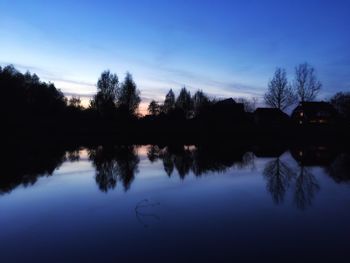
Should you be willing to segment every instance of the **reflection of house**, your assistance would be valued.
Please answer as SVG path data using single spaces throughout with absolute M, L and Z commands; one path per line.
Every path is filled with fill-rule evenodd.
M 337 155 L 335 149 L 329 147 L 323 146 L 310 146 L 306 147 L 302 147 L 304 148 L 299 147 L 291 149 L 291 154 L 296 161 L 303 166 L 327 166 L 331 164 Z
M 259 126 L 274 127 L 279 127 L 287 125 L 289 123 L 290 119 L 288 115 L 279 109 L 275 108 L 258 108 L 254 113 L 254 123 Z
M 294 110 L 292 114 L 292 119 L 296 121 L 299 125 L 312 124 L 330 124 L 334 122 L 337 116 L 337 112 L 334 107 L 330 104 L 326 102 L 301 102 Z

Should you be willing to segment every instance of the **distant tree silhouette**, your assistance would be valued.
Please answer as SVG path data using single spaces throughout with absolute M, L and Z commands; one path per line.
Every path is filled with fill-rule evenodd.
M 350 122 L 350 92 L 340 92 L 336 94 L 330 99 L 330 102 L 343 118 L 348 122 Z
M 315 73 L 315 69 L 307 63 L 303 63 L 296 67 L 295 72 L 295 79 L 293 85 L 296 93 L 298 97 L 299 101 L 303 102 L 308 101 L 313 101 L 316 97 L 321 89 L 322 85 L 320 81 L 318 81 Z
M 274 74 L 274 76 L 268 85 L 268 90 L 264 97 L 265 102 L 268 106 L 282 110 L 284 110 L 290 106 L 293 105 L 296 99 L 291 87 L 289 86 L 285 70 L 281 68 L 277 68 Z
M 5 98 L 0 105 L 1 111 L 8 113 L 7 117 L 11 117 L 18 122 L 24 121 L 28 121 L 33 118 L 39 118 L 39 116 L 43 118 L 52 117 L 56 117 L 63 112 L 66 106 L 66 99 L 61 91 L 57 89 L 52 83 L 41 82 L 39 78 L 36 74 L 31 75 L 28 71 L 24 75 L 18 71 L 11 65 L 10 65 L 3 68 L 0 73 L 0 85 L 3 98 Z
M 120 92 L 118 76 L 116 74 L 112 74 L 109 70 L 105 70 L 101 75 L 97 83 L 97 93 L 94 97 L 90 104 L 91 107 L 96 109 L 102 116 L 110 117 L 115 113 L 117 102 L 118 96 Z
M 140 95 L 140 91 L 138 90 L 131 74 L 127 73 L 123 83 L 122 83 L 120 91 L 118 98 L 118 106 L 121 110 L 126 112 L 130 115 L 135 115 L 139 105 L 141 101 Z
M 178 96 L 175 104 L 177 108 L 182 110 L 187 118 L 190 117 L 191 117 L 193 110 L 193 103 L 190 92 L 188 91 L 187 91 L 186 87 L 183 87 L 180 92 L 179 96 Z
M 79 108 L 78 109 L 82 108 L 81 104 L 81 100 L 80 97 L 72 96 L 68 101 L 68 106 L 75 108 Z
M 175 107 L 175 95 L 171 88 L 168 93 L 166 95 L 163 106 L 162 107 L 162 112 L 164 112 L 166 114 L 173 110 Z
M 211 105 L 211 102 L 209 98 L 202 90 L 199 90 L 194 94 L 193 99 L 193 108 L 195 117 L 197 115 L 198 115 L 206 109 Z
M 148 107 L 148 111 L 150 115 L 157 116 L 161 111 L 161 107 L 158 102 L 157 102 L 154 100 L 152 100 L 149 105 Z
M 238 103 L 242 103 L 246 112 L 254 112 L 256 110 L 258 101 L 258 98 L 254 97 L 250 98 L 252 99 L 242 98 L 235 98 L 234 100 Z

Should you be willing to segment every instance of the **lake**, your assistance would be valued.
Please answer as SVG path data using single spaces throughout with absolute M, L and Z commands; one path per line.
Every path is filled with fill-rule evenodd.
M 83 147 L 71 149 L 28 149 L 24 147 L 8 155 L 4 163 L 0 183 L 0 248 L 1 262 L 214 262 L 253 261 L 298 262 L 320 261 L 333 262 L 349 262 L 350 225 L 350 154 L 323 146 L 287 149 L 249 148 L 229 146 L 229 148 L 206 146 L 150 146 L 110 145 L 89 148 Z

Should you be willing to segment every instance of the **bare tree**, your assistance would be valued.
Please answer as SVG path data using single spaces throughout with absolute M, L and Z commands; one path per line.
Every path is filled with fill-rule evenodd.
M 288 83 L 288 82 L 285 70 L 281 68 L 277 68 L 272 79 L 269 83 L 268 86 L 268 90 L 267 92 L 264 96 L 265 103 L 269 106 L 280 109 L 280 110 L 284 110 L 295 103 L 296 99 L 296 97 L 292 89 Z
M 250 98 L 251 99 L 245 98 L 239 97 L 241 98 L 235 98 L 235 101 L 244 105 L 244 108 L 246 112 L 254 112 L 256 110 L 258 101 L 258 98 L 254 97 Z
M 303 63 L 296 67 L 295 72 L 295 79 L 293 84 L 294 88 L 299 100 L 302 102 L 307 101 L 312 101 L 315 99 L 319 92 L 322 86 L 321 82 L 317 80 L 315 69 L 307 63 Z

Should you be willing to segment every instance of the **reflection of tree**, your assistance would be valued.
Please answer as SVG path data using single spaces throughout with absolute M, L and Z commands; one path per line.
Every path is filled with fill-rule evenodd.
M 20 185 L 27 187 L 35 184 L 40 176 L 51 176 L 57 168 L 61 166 L 66 159 L 64 150 L 62 147 L 54 146 L 49 147 L 44 144 L 37 144 L 33 145 L 29 144 L 30 145 L 23 145 L 19 148 L 15 147 L 11 147 L 8 149 L 4 149 L 6 154 L 3 158 L 3 165 L 2 170 L 7 171 L 0 176 L 0 194 L 11 192 L 14 189 Z
M 350 181 L 350 155 L 346 153 L 343 153 L 338 156 L 330 166 L 325 169 L 326 171 L 337 183 L 348 182 Z
M 106 192 L 110 189 L 114 189 L 116 186 L 118 181 L 121 181 L 126 191 L 129 189 L 135 175 L 138 171 L 138 167 L 139 159 L 135 151 L 135 146 L 101 146 L 94 149 L 90 151 L 90 158 L 93 162 L 96 169 L 96 181 L 99 186 L 100 190 Z
M 191 151 L 187 149 L 183 149 L 175 154 L 174 159 L 174 164 L 179 174 L 182 179 L 189 173 L 192 167 L 193 160 Z
M 296 206 L 301 209 L 304 209 L 312 205 L 312 201 L 314 197 L 316 192 L 319 191 L 320 188 L 317 181 L 315 177 L 308 168 L 301 166 L 300 165 L 298 174 L 296 178 L 295 187 L 295 193 L 294 198 Z
M 150 161 L 153 162 L 159 159 L 163 161 L 164 171 L 170 176 L 173 172 L 175 168 L 181 178 L 183 178 L 192 171 L 197 177 L 209 172 L 224 172 L 229 168 L 235 166 L 239 169 L 249 166 L 254 167 L 254 154 L 250 153 L 244 154 L 245 150 L 240 148 L 208 145 L 193 146 L 175 145 L 171 145 L 166 147 L 154 146 L 149 146 L 147 155 Z
M 269 192 L 270 192 L 275 203 L 278 204 L 283 202 L 285 194 L 288 189 L 292 184 L 292 179 L 295 183 L 294 196 L 294 201 L 297 207 L 301 209 L 305 209 L 306 207 L 311 206 L 315 193 L 319 190 L 319 186 L 315 177 L 308 168 L 303 166 L 299 166 L 297 173 L 291 169 L 288 165 L 280 160 L 280 158 L 271 161 L 266 164 L 263 174 L 267 180 L 267 188 Z
M 276 159 L 271 161 L 266 164 L 263 174 L 267 180 L 267 188 L 269 192 L 270 192 L 275 203 L 282 203 L 284 199 L 285 193 L 290 184 L 292 177 L 293 179 L 294 173 L 292 170 L 287 164 L 280 160 L 280 158 L 276 158 Z
M 152 163 L 159 159 L 160 152 L 161 152 L 160 148 L 156 145 L 152 145 L 148 147 L 147 156 L 150 162 Z
M 80 160 L 80 154 L 79 149 L 77 150 L 69 151 L 67 154 L 67 159 L 71 162 L 75 162 Z

